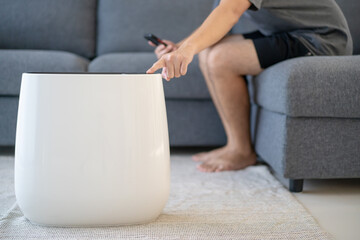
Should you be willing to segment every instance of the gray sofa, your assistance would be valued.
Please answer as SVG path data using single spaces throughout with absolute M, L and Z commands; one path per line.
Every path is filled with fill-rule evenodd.
M 285 61 L 268 68 L 259 75 L 250 79 L 250 90 L 252 98 L 252 131 L 256 153 L 269 164 L 281 180 L 289 179 L 290 190 L 297 192 L 302 191 L 303 179 L 348 178 L 360 178 L 360 54 L 360 16 L 357 12 L 360 8 L 360 2 L 348 0 L 336 0 L 347 18 L 354 44 L 354 56 L 323 56 L 298 58 Z
M 22 72 L 30 71 L 83 72 L 132 72 L 144 73 L 156 60 L 153 50 L 147 43 L 143 37 L 144 33 L 152 32 L 160 37 L 177 41 L 190 34 L 206 17 L 210 13 L 212 6 L 212 0 L 182 1 L 155 0 L 150 5 L 148 0 L 43 0 L 0 0 L 0 134 L 0 146 L 14 145 L 17 107 Z M 211 100 L 197 63 L 196 58 L 189 68 L 189 74 L 183 78 L 164 83 L 169 123 L 170 137 L 171 146 L 193 146 L 220 145 L 225 143 L 226 139 L 222 126 Z
M 162 38 L 178 41 L 191 33 L 206 17 L 212 9 L 213 0 L 185 0 L 181 1 L 159 0 L 130 0 L 0 0 L 0 146 L 14 146 L 18 97 L 22 72 L 33 71 L 58 72 L 122 72 L 143 73 L 156 60 L 152 50 L 143 38 L 144 33 L 152 32 Z M 260 158 L 267 162 L 281 178 L 290 179 L 292 191 L 301 191 L 303 179 L 360 177 L 360 56 L 343 56 L 339 57 L 308 57 L 289 60 L 272 66 L 256 77 L 249 77 L 249 89 L 251 94 L 252 110 L 251 117 L 254 146 Z M 226 137 L 224 131 L 198 67 L 198 61 L 195 57 L 186 76 L 164 83 L 171 146 L 214 146 L 226 144 Z M 360 18 L 356 10 L 360 8 L 360 3 L 349 0 L 338 0 L 348 20 L 353 37 L 355 54 L 360 54 Z M 243 33 L 253 30 L 252 25 L 241 21 L 233 29 L 233 33 Z

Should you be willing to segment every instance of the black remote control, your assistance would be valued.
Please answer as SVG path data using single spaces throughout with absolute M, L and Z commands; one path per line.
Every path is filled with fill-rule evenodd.
M 157 47 L 159 44 L 163 44 L 166 48 L 167 46 L 167 44 L 159 38 L 154 35 L 150 33 L 149 34 L 145 34 L 144 37 L 146 39 L 150 41 L 156 45 Z

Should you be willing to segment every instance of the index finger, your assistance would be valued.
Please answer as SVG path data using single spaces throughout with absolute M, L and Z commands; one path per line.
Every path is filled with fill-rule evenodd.
M 148 44 L 154 47 L 156 47 L 156 45 L 150 41 L 148 41 Z
M 165 63 L 162 57 L 161 59 L 160 59 L 152 65 L 152 67 L 147 70 L 146 73 L 150 74 L 153 73 L 159 69 L 163 68 L 164 66 L 165 68 Z

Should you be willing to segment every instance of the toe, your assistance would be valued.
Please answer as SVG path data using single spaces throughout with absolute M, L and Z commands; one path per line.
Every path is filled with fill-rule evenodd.
M 206 163 L 202 163 L 204 164 L 200 164 L 198 167 L 199 170 L 203 172 L 214 172 L 216 170 L 216 166 L 215 166 L 212 164 Z
M 204 164 L 197 165 L 197 169 L 202 172 L 206 172 L 206 166 L 205 165 L 207 164 L 202 163 Z
M 201 163 L 203 164 L 198 165 L 198 170 L 202 172 L 207 172 L 208 166 L 206 163 Z
M 203 160 L 207 153 L 205 152 L 201 152 L 203 153 L 199 153 L 192 156 L 192 159 L 197 162 L 203 161 Z
M 215 169 L 215 173 L 216 172 L 226 171 L 226 169 L 225 169 L 223 164 L 219 164 Z
M 196 167 L 198 171 L 203 172 L 204 172 L 203 168 L 201 167 L 203 166 L 197 165 L 197 167 Z

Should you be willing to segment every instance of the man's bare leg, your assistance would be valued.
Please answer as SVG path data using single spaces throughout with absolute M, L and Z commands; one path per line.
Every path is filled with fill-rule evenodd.
M 215 93 L 214 87 L 209 75 L 208 64 L 208 56 L 212 49 L 212 47 L 210 47 L 206 49 L 199 53 L 199 66 L 201 71 L 203 75 L 212 99 L 215 106 L 219 113 L 221 119 L 223 123 L 226 121 L 222 118 L 224 114 L 220 114 L 221 108 Z M 193 155 L 193 160 L 199 162 L 205 162 L 217 156 L 223 152 L 226 151 L 226 144 L 225 146 L 218 148 L 208 152 L 203 152 Z M 239 34 L 237 35 L 233 35 L 224 37 L 219 43 L 221 43 L 239 41 L 245 40 L 243 36 Z M 225 128 L 228 126 L 224 124 L 224 127 Z
M 199 165 L 199 170 L 208 172 L 241 169 L 255 163 L 256 157 L 251 145 L 249 125 L 249 97 L 245 81 L 242 76 L 248 74 L 256 75 L 262 71 L 256 53 L 254 46 L 251 40 L 245 40 L 237 35 L 230 37 L 211 48 L 207 60 L 207 70 L 204 76 L 211 87 L 209 89 L 212 93 L 213 99 L 218 110 L 226 132 L 228 140 L 226 145 L 219 149 L 206 154 L 199 155 L 194 158 L 199 157 L 203 164 Z
M 206 49 L 199 53 L 199 66 L 202 73 L 205 79 L 209 92 L 214 104 L 218 110 L 219 111 L 221 110 L 217 100 L 216 97 L 214 90 L 213 85 L 210 81 L 209 75 L 208 72 L 207 62 L 208 56 L 211 50 L 211 47 Z M 204 162 L 208 160 L 212 157 L 221 153 L 224 148 L 225 147 L 221 147 L 216 149 L 209 152 L 203 152 L 193 155 L 193 160 L 199 162 Z

